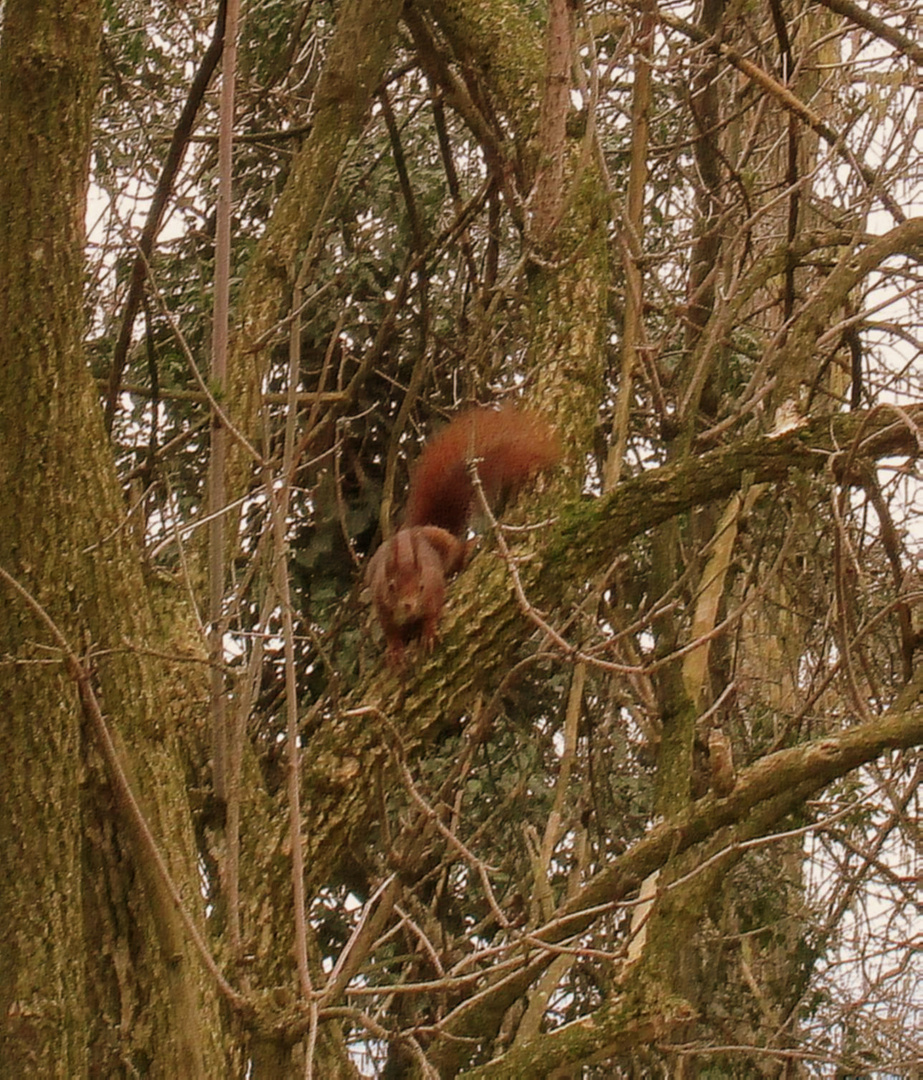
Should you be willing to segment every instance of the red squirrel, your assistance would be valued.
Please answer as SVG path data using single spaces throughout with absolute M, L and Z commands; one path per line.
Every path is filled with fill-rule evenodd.
M 539 415 L 507 406 L 499 410 L 476 408 L 461 413 L 427 443 L 412 474 L 402 527 L 379 547 L 367 566 L 366 579 L 387 644 L 388 658 L 393 667 L 402 667 L 405 646 L 419 637 L 425 650 L 431 650 L 437 638 L 438 623 L 445 601 L 446 582 L 464 566 L 473 544 L 464 538 L 478 496 L 468 467 L 476 459 L 478 475 L 489 505 L 494 506 L 520 488 L 534 474 L 553 465 L 560 456 L 560 443 L 552 428 Z

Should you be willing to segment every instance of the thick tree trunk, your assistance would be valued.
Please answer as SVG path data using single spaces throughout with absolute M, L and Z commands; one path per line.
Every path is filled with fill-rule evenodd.
M 87 165 L 101 23 L 97 0 L 37 3 L 16 0 L 5 5 L 0 56 L 0 493 L 0 566 L 41 604 L 86 669 L 115 744 L 106 764 L 85 692 L 82 704 L 62 661 L 61 643 L 7 581 L 0 585 L 0 654 L 9 659 L 0 668 L 0 745 L 4 761 L 4 795 L 0 808 L 3 875 L 0 879 L 0 1057 L 7 1075 L 118 1075 L 124 1072 L 183 1077 L 222 1075 L 216 995 L 186 943 L 178 913 L 154 864 L 122 779 L 140 805 L 188 910 L 201 916 L 201 898 L 184 772 L 175 737 L 179 724 L 195 730 L 190 702 L 203 698 L 202 666 L 188 663 L 195 651 L 182 641 L 182 620 L 157 625 L 138 557 L 126 530 L 115 466 L 82 347 L 84 327 L 83 255 Z

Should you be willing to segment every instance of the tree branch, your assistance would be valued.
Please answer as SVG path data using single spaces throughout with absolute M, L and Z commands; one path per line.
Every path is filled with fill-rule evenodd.
M 560 599 L 570 580 L 559 573 L 562 559 L 581 551 L 580 570 L 590 576 L 610 565 L 614 553 L 647 530 L 693 508 L 725 499 L 746 484 L 784 481 L 791 471 L 809 475 L 830 467 L 839 481 L 852 482 L 847 453 L 842 448 L 855 445 L 855 454 L 862 462 L 901 453 L 916 457 L 922 453 L 920 428 L 923 423 L 923 404 L 907 406 L 898 413 L 887 409 L 818 416 L 783 434 L 762 436 L 642 473 L 620 484 L 609 497 L 565 508 L 557 539 L 548 551 L 537 585 L 542 601 L 548 604 Z
M 584 932 L 603 910 L 609 910 L 638 888 L 640 882 L 667 862 L 714 837 L 722 829 L 743 824 L 748 835 L 762 835 L 825 786 L 890 749 L 901 749 L 923 744 L 923 677 L 905 691 L 891 715 L 822 739 L 766 756 L 741 773 L 730 797 L 720 799 L 708 794 L 675 820 L 657 825 L 638 843 L 592 878 L 578 893 L 560 906 L 553 921 L 530 934 L 528 940 L 554 943 Z M 443 1069 L 452 1063 L 466 1038 L 486 1038 L 498 1027 L 507 1007 L 521 995 L 554 958 L 554 951 L 524 956 L 523 965 L 467 999 L 439 1025 L 439 1032 L 448 1037 L 434 1058 Z M 518 1075 L 502 1072 L 489 1075 Z
M 176 125 L 158 182 L 153 194 L 147 218 L 138 242 L 139 252 L 134 262 L 120 330 L 109 375 L 105 415 L 106 429 L 111 431 L 120 386 L 125 366 L 132 333 L 154 244 L 173 185 L 191 135 L 198 109 L 223 51 L 226 9 L 226 0 L 219 2 L 214 34 L 193 80 L 180 117 Z
M 901 53 L 918 65 L 923 66 L 923 47 L 872 13 L 849 0 L 818 0 L 823 6 L 836 13 L 844 16 L 852 22 L 892 45 Z
M 246 1018 L 254 1014 L 252 1003 L 231 986 L 220 970 L 187 907 L 166 863 L 133 788 L 100 706 L 90 676 L 58 626 L 42 605 L 11 575 L 0 566 L 0 577 L 24 602 L 37 618 L 47 629 L 63 657 L 65 668 L 77 687 L 83 713 L 96 739 L 119 804 L 137 839 L 139 847 L 145 854 L 178 914 L 187 934 L 202 962 L 231 1006 Z M 156 904 L 152 904 L 152 912 L 156 915 Z

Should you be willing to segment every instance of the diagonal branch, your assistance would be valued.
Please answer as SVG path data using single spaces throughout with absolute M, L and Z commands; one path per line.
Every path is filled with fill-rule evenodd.
M 686 21 L 660 10 L 660 18 L 664 25 L 681 33 L 698 43 L 717 53 L 822 138 L 840 158 L 857 170 L 866 186 L 877 194 L 896 222 L 904 222 L 905 215 L 890 193 L 879 187 L 877 174 L 875 170 L 856 159 L 847 146 L 843 134 L 834 130 L 812 109 L 786 87 L 762 68 L 729 46 Z
M 111 430 L 135 320 L 143 293 L 143 289 L 154 244 L 186 147 L 189 142 L 198 110 L 223 51 L 226 13 L 226 0 L 219 2 L 214 34 L 191 84 L 188 96 L 174 131 L 163 167 L 152 197 L 149 212 L 138 242 L 138 254 L 133 265 L 121 326 L 109 375 L 105 412 L 106 429 Z
M 918 65 L 923 66 L 923 47 L 880 18 L 850 0 L 818 0 L 823 6 L 836 13 L 844 16 L 852 22 L 892 45 L 901 53 Z
M 609 910 L 636 890 L 642 880 L 674 858 L 714 838 L 723 829 L 733 830 L 727 842 L 769 833 L 779 821 L 833 781 L 891 749 L 903 749 L 923 744 L 923 677 L 904 692 L 891 715 L 803 745 L 768 755 L 740 774 L 733 792 L 723 800 L 710 793 L 673 821 L 658 824 L 640 842 L 593 877 L 578 893 L 563 903 L 552 921 L 529 935 L 530 941 L 558 942 L 585 931 L 603 910 Z M 441 1069 L 454 1062 L 464 1039 L 483 1038 L 493 1033 L 509 1005 L 516 1000 L 553 960 L 554 951 L 525 955 L 521 967 L 502 976 L 468 999 L 440 1023 L 438 1032 L 447 1038 L 433 1054 Z
M 852 445 L 858 438 L 857 455 L 861 462 L 903 453 L 917 458 L 923 451 L 919 432 L 923 424 L 923 405 L 911 405 L 899 417 L 890 409 L 816 417 L 781 435 L 763 436 L 642 473 L 620 484 L 612 494 L 603 499 L 566 508 L 566 517 L 539 576 L 538 590 L 545 605 L 561 596 L 569 583 L 559 575 L 560 559 L 568 553 L 580 552 L 581 572 L 591 575 L 603 571 L 610 563 L 614 552 L 624 548 L 630 540 L 680 513 L 727 498 L 748 483 L 781 482 L 794 472 L 810 475 L 832 466 L 834 476 L 841 482 L 853 482 L 854 476 L 848 465 L 848 454 L 840 449 Z

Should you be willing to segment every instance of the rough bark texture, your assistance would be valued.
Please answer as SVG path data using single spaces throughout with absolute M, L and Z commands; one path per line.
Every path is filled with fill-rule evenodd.
M 260 436 L 260 404 L 267 364 L 266 349 L 275 341 L 274 331 L 285 312 L 285 298 L 290 296 L 293 283 L 303 270 L 302 261 L 318 257 L 310 242 L 321 235 L 323 217 L 347 148 L 359 135 L 374 96 L 379 87 L 392 52 L 401 0 L 348 0 L 338 9 L 336 31 L 317 91 L 310 135 L 297 157 L 284 190 L 275 207 L 269 229 L 261 241 L 245 282 L 239 315 L 241 333 L 229 363 L 233 415 L 249 438 L 258 443 Z M 246 487 L 255 465 L 235 443 L 232 455 L 231 497 Z
M 202 906 L 176 725 L 195 726 L 185 686 L 203 670 L 135 651 L 138 642 L 171 654 L 184 645 L 173 624 L 169 597 L 161 596 L 162 621 L 153 618 L 152 595 L 124 524 L 118 481 L 84 354 L 83 249 L 90 120 L 95 91 L 100 24 L 99 4 L 75 0 L 65 4 L 12 3 L 5 5 L 0 58 L 0 157 L 5 163 L 0 180 L 0 508 L 0 564 L 41 602 L 77 653 L 85 657 L 127 771 L 187 904 L 196 913 Z M 0 827 L 4 867 L 0 903 L 4 1067 L 13 1075 L 114 1075 L 127 1067 L 158 1075 L 208 1076 L 221 1073 L 216 1005 L 179 925 L 177 914 L 148 858 L 88 732 L 76 695 L 46 630 L 5 585 L 0 613 L 3 666 L 2 754 L 6 763 Z
M 923 743 L 913 550 L 874 489 L 877 462 L 920 455 L 923 406 L 888 383 L 898 407 L 845 410 L 846 373 L 830 331 L 875 274 L 913 295 L 923 222 L 913 218 L 874 238 L 844 227 L 841 215 L 803 215 L 816 134 L 801 98 L 816 100 L 820 67 L 792 76 L 793 30 L 826 42 L 805 15 L 708 1 L 695 28 L 650 4 L 588 19 L 581 5 L 494 0 L 357 1 L 300 8 L 308 28 L 292 30 L 293 81 L 275 83 L 265 113 L 257 81 L 280 28 L 257 4 L 242 78 L 256 138 L 240 142 L 240 220 L 262 223 L 238 297 L 233 376 L 222 405 L 268 460 L 255 464 L 236 446 L 231 499 L 263 483 L 246 503 L 219 638 L 229 702 L 229 795 L 212 789 L 204 730 L 209 672 L 156 520 L 136 548 L 84 352 L 83 208 L 100 17 L 90 0 L 10 2 L 0 33 L 0 266 L 0 567 L 32 593 L 86 669 L 0 574 L 0 749 L 6 768 L 0 811 L 0 1058 L 11 1075 L 292 1076 L 356 1076 L 360 1054 L 384 1076 L 443 1075 L 682 1075 L 687 1067 L 769 1076 L 800 1033 L 793 1011 L 811 970 L 801 877 L 804 821 L 835 843 L 824 799 L 854 798 L 854 848 L 877 819 L 882 842 L 922 782 L 901 752 Z M 503 513 L 525 529 L 486 533 L 454 582 L 432 654 L 411 649 L 402 672 L 384 667 L 357 598 L 383 491 L 399 493 L 414 446 L 464 400 L 523 399 L 556 425 L 567 461 Z M 161 447 L 147 462 L 164 520 L 197 504 L 198 488 Z M 823 400 L 773 434 L 775 404 L 806 381 Z M 157 266 L 188 322 L 200 322 L 187 265 Z M 875 813 L 855 775 L 864 765 L 883 776 Z M 911 911 L 913 894 L 889 867 L 878 879 Z M 244 171 L 278 134 L 285 160 Z M 842 892 L 884 864 L 870 849 Z M 635 40 L 644 41 L 633 108 L 628 79 Z M 136 798 L 166 867 L 174 897 L 131 802 Z M 265 493 L 292 509 L 273 533 Z M 712 1049 L 733 1036 L 744 1049 L 730 1065 Z M 188 386 L 156 408 L 197 408 Z M 919 341 L 919 321 L 900 310 L 898 332 Z M 215 957 L 211 976 L 196 944 L 199 926 Z M 270 212 L 265 193 L 279 175 L 286 183 Z M 136 418 L 120 416 L 122 439 L 137 437 Z

